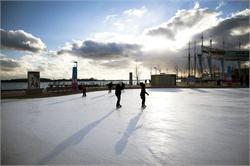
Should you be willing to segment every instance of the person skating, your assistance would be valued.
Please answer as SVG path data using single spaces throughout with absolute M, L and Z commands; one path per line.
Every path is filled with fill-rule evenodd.
M 119 108 L 121 107 L 120 103 L 121 95 L 122 86 L 118 83 L 115 88 L 115 94 L 117 98 L 117 100 L 116 107 Z
M 146 107 L 145 102 L 146 99 L 145 94 L 150 95 L 146 92 L 145 88 L 145 84 L 144 83 L 140 83 L 141 89 L 140 96 L 142 100 L 142 107 L 145 108 Z
M 108 93 L 110 93 L 112 92 L 113 83 L 111 81 L 108 85 L 107 83 L 108 89 L 109 90 Z
M 82 93 L 83 93 L 82 97 L 86 97 L 86 89 L 85 85 L 82 85 Z

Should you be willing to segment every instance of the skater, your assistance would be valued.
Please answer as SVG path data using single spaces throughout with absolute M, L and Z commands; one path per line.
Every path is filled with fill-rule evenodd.
M 117 100 L 116 107 L 119 108 L 121 107 L 120 102 L 121 97 L 121 93 L 122 87 L 120 83 L 119 82 L 116 86 L 115 90 L 115 94 L 117 98 Z
M 83 93 L 82 97 L 86 97 L 86 88 L 84 84 L 82 86 L 82 93 Z
M 142 100 L 142 106 L 140 107 L 145 108 L 146 107 L 145 102 L 146 99 L 145 94 L 150 95 L 146 92 L 145 88 L 145 84 L 141 82 L 140 84 L 141 88 L 140 96 Z
M 108 85 L 107 83 L 108 89 L 109 90 L 108 93 L 110 93 L 112 92 L 113 83 L 111 81 Z

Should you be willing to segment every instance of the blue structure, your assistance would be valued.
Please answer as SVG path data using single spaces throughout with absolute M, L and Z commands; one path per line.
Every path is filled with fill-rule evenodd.
M 72 69 L 72 88 L 73 90 L 77 90 L 78 85 L 77 80 L 77 61 L 73 62 L 75 63 L 75 65 Z
M 72 68 L 72 80 L 77 80 L 77 67 L 76 66 Z

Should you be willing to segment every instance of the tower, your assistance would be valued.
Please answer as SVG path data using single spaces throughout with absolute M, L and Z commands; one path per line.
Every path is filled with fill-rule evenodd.
M 132 86 L 133 84 L 133 76 L 131 75 L 133 75 L 131 71 L 129 74 L 129 85 Z
M 77 61 L 74 61 L 74 65 L 75 64 L 72 69 L 72 88 L 73 90 L 77 90 L 77 84 L 78 86 L 77 79 Z

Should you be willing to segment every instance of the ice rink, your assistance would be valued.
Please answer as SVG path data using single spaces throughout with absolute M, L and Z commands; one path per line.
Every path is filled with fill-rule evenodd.
M 141 110 L 140 89 L 130 90 L 125 90 L 121 98 L 122 109 L 115 109 L 116 98 L 113 91 L 110 95 L 107 91 L 92 92 L 88 93 L 86 98 L 82 98 L 81 94 L 57 97 L 30 99 L 8 99 L 1 101 L 1 150 L 2 164 L 58 164 L 105 165 L 190 165 L 194 164 L 203 165 L 212 165 L 216 164 L 223 165 L 248 165 L 249 161 L 249 89 L 146 89 L 150 95 L 146 98 L 146 109 Z

